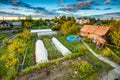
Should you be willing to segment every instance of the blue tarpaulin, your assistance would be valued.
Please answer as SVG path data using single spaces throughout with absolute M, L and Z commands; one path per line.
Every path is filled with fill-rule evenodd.
M 74 35 L 71 35 L 67 37 L 67 40 L 70 42 L 78 42 L 82 39 L 78 36 Z

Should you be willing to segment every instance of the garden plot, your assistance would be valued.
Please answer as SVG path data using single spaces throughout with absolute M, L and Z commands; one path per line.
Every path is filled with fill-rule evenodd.
M 63 57 L 59 51 L 57 49 L 54 44 L 53 44 L 51 39 L 47 37 L 43 38 L 43 41 L 48 52 L 48 59 L 51 60 L 57 59 Z
M 47 49 L 46 49 L 42 40 L 37 40 L 36 45 L 35 53 L 36 61 L 37 64 L 47 62 L 48 60 L 48 56 Z
M 62 54 L 63 56 L 73 53 L 69 50 L 60 42 L 54 37 L 53 36 L 52 41 L 53 43 L 61 54 Z

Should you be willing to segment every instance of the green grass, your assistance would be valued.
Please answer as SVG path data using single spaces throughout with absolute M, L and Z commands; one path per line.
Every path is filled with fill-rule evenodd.
M 113 46 L 108 46 L 114 53 L 120 57 L 120 48 L 112 47 Z
M 6 37 L 10 35 L 8 34 L 0 34 L 0 40 L 4 39 Z
M 1 78 L 6 74 L 7 70 L 5 66 L 5 62 L 1 60 L 2 55 L 6 54 L 7 52 L 7 47 L 3 47 L 5 48 L 0 48 L 0 78 Z
M 90 48 L 96 52 L 98 54 L 102 54 L 105 49 L 104 47 L 102 50 L 97 49 L 94 43 L 87 43 L 90 47 Z
M 51 60 L 56 59 L 62 57 L 61 53 L 58 51 L 52 42 L 50 38 L 43 38 L 44 43 L 48 51 L 48 54 L 49 58 L 48 56 L 49 60 Z
M 65 37 L 61 36 L 57 37 L 57 39 L 64 45 L 71 51 L 74 53 L 76 53 L 80 51 L 80 46 L 81 48 L 82 44 L 81 42 L 68 42 Z
M 2 47 L 4 48 L 0 48 L 0 58 L 3 54 L 7 53 L 7 47 Z
M 35 61 L 34 57 L 35 53 L 34 55 L 35 50 L 35 46 L 36 36 L 34 35 L 32 35 L 30 40 L 27 42 L 28 48 L 27 53 L 26 51 L 26 56 L 24 66 L 24 68 L 27 68 L 31 66 L 35 65 Z

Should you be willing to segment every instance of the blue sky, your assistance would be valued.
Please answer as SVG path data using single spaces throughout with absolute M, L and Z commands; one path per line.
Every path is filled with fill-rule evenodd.
M 120 0 L 0 0 L 0 16 L 22 16 L 20 17 L 24 16 L 31 15 L 34 17 L 38 17 L 49 18 L 56 16 L 64 15 L 69 16 L 74 16 L 76 17 L 85 16 L 100 15 L 108 13 L 113 13 L 120 12 Z

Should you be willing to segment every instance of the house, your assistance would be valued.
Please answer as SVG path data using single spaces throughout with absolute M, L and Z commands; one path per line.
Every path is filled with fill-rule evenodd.
M 0 28 L 9 28 L 10 26 L 10 24 L 6 21 L 2 20 L 4 21 L 0 22 Z
M 80 18 L 82 19 L 78 19 L 77 18 L 76 23 L 81 24 L 89 23 L 91 21 L 88 19 L 84 19 Z
M 85 25 L 80 29 L 79 34 L 79 35 L 83 37 L 89 38 L 93 41 L 92 42 L 96 43 L 97 46 L 96 47 L 100 46 L 99 47 L 99 48 L 104 46 L 104 45 L 106 42 L 106 37 L 108 32 L 110 28 L 109 27 L 101 26 L 89 25 Z
M 17 28 L 15 27 L 21 27 L 22 26 L 22 22 L 19 22 L 15 21 L 17 22 L 12 22 L 13 27 Z

